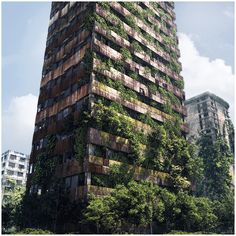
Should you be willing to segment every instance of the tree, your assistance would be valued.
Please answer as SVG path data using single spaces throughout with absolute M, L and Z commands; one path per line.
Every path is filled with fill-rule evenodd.
M 126 185 L 117 185 L 113 192 L 109 195 L 101 197 L 97 197 L 93 196 L 90 200 L 88 206 L 85 210 L 83 223 L 93 223 L 96 227 L 96 233 L 167 233 L 173 230 L 178 230 L 192 232 L 202 231 L 203 232 L 213 232 L 217 224 L 217 217 L 214 210 L 213 202 L 206 198 L 191 196 L 186 192 L 180 191 L 176 194 L 170 191 L 147 182 L 140 182 L 138 183 L 132 180 Z
M 81 223 L 89 223 L 87 222 L 95 223 L 96 227 L 96 233 L 107 233 L 111 232 L 115 233 L 115 232 L 119 231 L 120 226 L 121 226 L 119 217 L 114 210 L 115 209 L 114 205 L 116 205 L 115 198 L 112 196 L 108 195 L 100 198 L 92 196 L 91 197 L 90 202 L 86 209 L 85 210 L 84 214 L 84 218 Z
M 151 186 L 150 183 L 138 183 L 132 180 L 126 186 L 122 185 L 117 185 L 113 192 L 110 195 L 102 197 L 93 197 L 90 199 L 88 207 L 85 209 L 84 216 L 85 217 L 84 222 L 93 222 L 96 224 L 97 232 L 104 233 L 131 233 L 133 232 L 140 233 L 150 228 L 154 217 L 158 219 L 162 218 L 163 205 L 158 203 L 157 199 L 155 196 L 154 187 Z M 103 232 L 100 231 L 102 228 Z
M 211 137 L 203 134 L 199 141 L 199 154 L 203 160 L 204 166 L 204 178 L 202 182 L 198 185 L 197 193 L 198 195 L 208 197 L 214 201 L 214 205 L 213 209 L 218 218 L 218 222 L 216 228 L 219 233 L 234 233 L 234 195 L 232 187 L 232 178 L 229 171 L 230 170 L 230 166 L 233 161 L 233 155 L 230 150 L 226 142 L 219 136 L 213 144 Z
M 200 190 L 199 188 L 199 195 L 207 196 L 214 200 L 222 199 L 232 191 L 231 186 L 232 179 L 229 172 L 231 163 L 232 163 L 233 157 L 232 153 L 231 153 L 227 144 L 222 138 L 218 137 L 214 144 L 211 137 L 207 135 L 203 135 L 199 141 L 199 155 L 202 159 L 204 164 L 204 180 Z
M 23 195 L 25 191 L 25 187 L 20 185 L 17 185 L 15 180 L 9 179 L 8 180 L 9 184 L 10 182 L 11 188 L 5 190 L 3 194 L 2 205 L 2 229 L 3 233 L 7 233 L 15 231 L 17 227 L 17 223 L 19 219 L 19 214 L 20 206 Z
M 199 231 L 210 232 L 215 228 L 217 221 L 217 217 L 215 214 L 214 215 L 212 202 L 208 199 L 207 198 L 195 197 L 190 195 L 185 192 L 180 191 L 177 195 L 176 202 L 176 207 L 180 210 L 176 216 L 175 220 L 176 228 L 176 229 L 191 232 L 195 232 Z
M 217 227 L 216 225 L 217 232 L 227 234 L 234 234 L 234 194 L 232 190 L 229 194 L 228 194 L 222 199 L 215 201 L 214 202 L 214 207 L 213 207 L 215 214 L 218 218 Z

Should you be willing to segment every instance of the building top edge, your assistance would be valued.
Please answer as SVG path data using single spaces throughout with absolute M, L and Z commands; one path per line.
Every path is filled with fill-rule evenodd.
M 28 157 L 30 156 L 28 154 L 24 154 L 24 153 L 13 150 L 10 150 L 10 149 L 6 151 L 1 154 L 4 155 L 8 153 L 12 153 L 23 156 Z
M 216 95 L 212 93 L 207 91 L 208 92 L 205 92 L 201 94 L 195 96 L 186 100 L 185 99 L 185 103 L 184 101 L 185 105 L 190 104 L 196 102 L 196 100 L 201 98 L 205 96 L 211 97 L 212 99 L 216 101 L 222 105 L 227 109 L 229 108 L 229 103 L 227 102 L 223 99 Z

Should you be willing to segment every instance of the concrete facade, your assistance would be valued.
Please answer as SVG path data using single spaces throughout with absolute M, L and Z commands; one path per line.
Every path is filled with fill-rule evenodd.
M 223 136 L 229 145 L 230 147 L 230 142 L 228 122 L 230 120 L 228 111 L 229 107 L 229 104 L 221 98 L 209 92 L 205 92 L 197 96 L 191 98 L 185 101 L 185 105 L 187 109 L 187 114 L 186 121 L 190 129 L 187 135 L 188 140 L 195 140 L 199 138 L 200 134 L 207 134 L 211 135 L 214 141 L 217 135 Z
M 9 150 L 3 153 L 2 154 L 1 160 L 2 166 L 1 179 L 2 183 L 2 187 L 6 187 L 6 188 L 10 187 L 8 180 L 9 178 L 16 181 L 16 184 L 21 185 L 25 185 L 26 183 L 29 164 L 29 155 L 24 154 L 16 151 Z

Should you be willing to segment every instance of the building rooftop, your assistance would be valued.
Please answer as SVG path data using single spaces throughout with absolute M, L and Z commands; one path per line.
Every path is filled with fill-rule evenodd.
M 185 105 L 190 104 L 196 102 L 197 99 L 200 99 L 205 96 L 210 97 L 219 103 L 227 109 L 229 108 L 229 104 L 226 101 L 219 97 L 214 94 L 207 91 L 208 92 L 201 93 L 203 94 L 198 95 L 186 100 L 185 103 Z
M 4 155 L 10 152 L 12 152 L 18 155 L 29 157 L 29 155 L 28 154 L 24 154 L 24 153 L 12 150 L 8 150 L 2 153 L 2 155 Z

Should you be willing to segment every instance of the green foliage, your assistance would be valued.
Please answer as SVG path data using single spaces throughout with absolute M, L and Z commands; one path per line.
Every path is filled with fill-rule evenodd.
M 231 189 L 231 177 L 229 171 L 233 158 L 233 156 L 230 151 L 228 145 L 221 138 L 217 138 L 217 139 L 213 144 L 212 141 L 211 136 L 203 135 L 199 141 L 199 155 L 202 157 L 204 165 L 204 175 L 205 179 L 201 190 L 199 190 L 202 195 L 210 197 L 212 199 L 221 199 L 230 193 Z
M 126 164 L 127 163 L 124 163 L 120 164 L 113 164 L 109 166 L 109 175 L 104 174 L 92 173 L 91 178 L 91 184 L 94 185 L 98 186 L 114 188 L 115 187 L 119 184 L 124 184 L 126 185 L 133 179 L 134 175 L 134 166 Z
M 84 23 L 84 28 L 89 31 L 91 30 L 94 24 L 94 20 L 95 20 L 94 14 L 90 13 L 88 13 L 85 18 Z
M 120 52 L 122 55 L 124 61 L 125 59 L 125 61 L 129 59 L 133 59 L 132 58 L 130 51 L 126 48 L 121 48 Z
M 129 26 L 137 31 L 139 31 L 139 29 L 137 25 L 133 16 L 129 15 L 125 17 L 125 20 L 126 22 Z
M 164 44 L 171 46 L 169 45 L 175 45 L 175 43 L 174 39 L 170 37 L 163 34 L 162 33 L 162 37 L 164 42 Z
M 115 19 L 116 21 L 116 25 L 115 25 L 111 27 L 110 26 L 110 30 L 114 31 L 116 33 L 122 37 L 126 39 L 128 39 L 128 34 L 127 34 L 125 29 L 124 26 L 123 22 L 118 18 L 119 19 Z
M 139 52 L 143 51 L 143 50 L 141 46 L 137 41 L 133 41 L 131 44 L 131 47 L 133 51 Z
M 166 91 L 168 92 L 166 92 L 167 97 L 172 105 L 173 104 L 180 106 L 181 105 L 182 105 L 180 100 L 171 92 Z
M 132 180 L 126 187 L 122 185 L 118 185 L 115 190 L 110 196 L 106 196 L 101 198 L 95 198 L 90 200 L 89 205 L 84 214 L 85 218 L 85 221 L 94 222 L 97 226 L 97 232 L 104 233 L 123 233 L 140 232 L 141 227 L 148 225 L 151 221 L 153 214 L 153 204 L 150 204 L 155 198 L 150 186 L 138 184 Z
M 112 187 L 112 184 L 110 180 L 108 175 L 97 173 L 92 173 L 91 176 L 91 184 L 97 186 L 108 187 Z
M 121 97 L 126 100 L 131 100 L 131 98 L 137 99 L 137 95 L 136 92 L 130 89 L 123 87 L 120 91 Z
M 41 229 L 30 228 L 27 228 L 23 229 L 15 233 L 16 234 L 54 234 L 50 231 Z
M 86 152 L 86 142 L 87 128 L 85 126 L 81 126 L 75 130 L 75 142 L 74 147 L 76 160 L 80 162 L 81 163 L 83 162 Z
M 184 88 L 184 80 L 180 80 L 176 81 L 175 79 L 174 83 L 174 87 L 175 86 L 180 89 L 183 90 Z
M 55 147 L 56 141 L 56 137 L 52 135 L 50 135 L 46 137 L 47 141 L 47 144 L 44 152 L 43 152 L 37 156 L 37 160 L 35 164 L 35 168 L 32 179 L 32 184 L 36 184 L 40 186 L 42 188 L 42 192 L 46 191 L 54 181 L 55 179 L 55 169 L 58 163 L 58 158 L 53 157 L 53 151 Z
M 100 129 L 108 132 L 115 135 L 121 136 L 125 138 L 128 138 L 130 143 L 131 148 L 131 152 L 129 156 L 133 161 L 133 162 L 137 161 L 140 155 L 139 146 L 140 142 L 145 142 L 145 137 L 143 133 L 141 132 L 137 132 L 132 124 L 128 119 L 123 116 L 120 116 L 119 113 L 126 114 L 124 110 L 122 110 L 120 106 L 118 108 L 112 104 L 108 107 L 103 104 L 102 101 L 98 101 L 97 105 L 96 114 L 92 123 L 96 127 Z
M 172 114 L 172 112 L 173 112 L 171 103 L 168 101 L 166 102 L 168 103 L 163 104 L 163 112 L 168 114 Z
M 173 72 L 174 71 L 179 74 L 181 71 L 181 66 L 176 62 L 172 61 L 170 64 L 170 68 Z
M 109 11 L 110 9 L 110 7 L 109 2 L 98 2 L 98 5 L 102 7 L 104 10 Z
M 97 14 L 94 14 L 94 19 L 101 27 L 109 32 L 109 27 L 106 20 L 102 17 Z
M 20 213 L 20 207 L 21 201 L 25 191 L 25 187 L 16 184 L 16 181 L 9 179 L 8 178 L 8 182 L 12 184 L 10 189 L 4 189 L 2 195 L 3 193 L 2 200 L 2 232 L 5 233 L 11 233 L 15 231 L 17 227 L 17 222 L 19 221 Z
M 223 124 L 227 127 L 225 127 L 228 133 L 229 139 L 229 143 L 231 152 L 234 154 L 234 143 L 235 137 L 234 139 L 235 134 L 234 130 L 234 126 L 231 120 L 229 118 L 225 120 L 225 124 Z
M 111 184 L 114 187 L 119 184 L 124 184 L 126 185 L 133 179 L 134 175 L 134 166 L 130 166 L 125 163 L 120 164 L 122 165 L 114 164 L 109 166 L 109 176 Z
M 152 44 L 156 43 L 155 42 L 154 38 L 148 33 L 144 32 L 142 34 L 145 39 Z
M 139 78 L 138 73 L 134 72 L 132 72 L 128 74 L 128 76 L 135 80 L 138 80 L 138 76 Z
M 141 114 L 139 117 L 140 121 L 141 121 L 146 124 L 150 125 L 151 127 L 155 127 L 156 123 L 151 117 L 150 114 Z
M 110 195 L 102 197 L 92 197 L 87 208 L 84 212 L 84 223 L 90 222 L 95 224 L 97 229 L 97 233 L 147 233 L 151 232 L 156 233 L 167 233 L 173 230 L 193 232 L 199 231 L 208 232 L 212 232 L 217 222 L 217 216 L 214 214 L 212 204 L 214 203 L 205 198 L 199 198 L 189 195 L 185 192 L 180 191 L 179 193 L 175 194 L 169 191 L 168 190 L 146 182 L 139 182 L 131 181 L 124 185 L 117 185 L 113 192 Z M 154 228 L 155 223 L 158 227 Z
M 125 113 L 120 106 L 118 111 L 113 105 L 107 106 L 102 103 L 102 101 L 99 101 L 96 106 L 96 112 L 92 124 L 97 128 L 118 136 L 120 136 L 129 139 L 131 153 L 127 155 L 133 162 L 139 165 L 142 165 L 147 168 L 163 171 L 170 174 L 173 184 L 177 188 L 189 189 L 190 185 L 189 178 L 191 178 L 194 172 L 193 167 L 196 162 L 192 160 L 193 149 L 181 135 L 180 126 L 179 122 L 172 124 L 174 121 L 166 122 L 164 126 L 157 124 L 148 114 L 139 116 L 139 120 L 149 125 L 153 128 L 153 132 L 148 135 L 144 135 L 142 132 L 135 130 L 135 126 L 131 123 L 129 119 L 122 116 L 118 113 L 125 114 Z M 148 146 L 145 152 L 141 151 L 140 144 L 144 144 Z
M 111 210 L 114 206 L 116 204 L 115 200 L 112 196 L 108 195 L 101 198 L 99 198 L 92 196 L 88 206 L 87 207 L 84 212 L 84 218 L 81 223 L 94 223 L 96 226 L 96 233 L 101 233 L 101 231 L 105 233 L 111 232 L 115 233 L 116 229 L 120 227 L 120 222 L 119 217 L 115 212 L 111 214 L 110 215 Z
M 213 209 L 213 204 L 209 199 L 205 198 L 197 198 L 189 195 L 183 192 L 179 192 L 177 195 L 177 199 L 176 203 L 177 207 L 182 211 L 176 216 L 176 221 L 177 229 L 187 231 L 202 231 L 211 232 L 211 230 L 214 230 L 217 222 L 217 216 L 214 214 Z
M 203 164 L 202 171 L 204 176 L 200 178 L 200 182 L 197 178 L 195 179 L 196 185 L 196 194 L 200 196 L 204 196 L 214 201 L 214 207 L 213 207 L 215 214 L 218 218 L 217 224 L 214 230 L 219 233 L 234 233 L 234 197 L 233 190 L 231 186 L 231 182 L 232 180 L 229 171 L 230 166 L 233 160 L 233 156 L 229 149 L 229 148 L 225 141 L 219 136 L 213 144 L 211 136 L 206 135 L 202 135 L 198 141 L 199 149 L 199 155 Z
M 151 69 L 149 67 L 145 67 L 144 70 L 144 74 L 147 76 L 151 75 Z
M 156 94 L 156 93 L 158 90 L 157 85 L 153 84 L 150 84 L 148 87 L 150 91 L 152 94 Z
M 94 56 L 94 54 L 92 50 L 88 48 L 87 48 L 85 52 L 84 58 L 83 59 L 85 66 L 86 72 L 89 73 L 91 72 L 92 64 Z
M 223 198 L 219 200 L 214 201 L 214 212 L 215 214 L 218 218 L 217 226 L 216 228 L 218 233 L 231 234 L 235 233 L 234 232 L 234 192 L 232 191 L 229 193 Z

